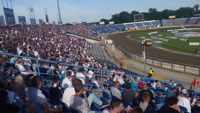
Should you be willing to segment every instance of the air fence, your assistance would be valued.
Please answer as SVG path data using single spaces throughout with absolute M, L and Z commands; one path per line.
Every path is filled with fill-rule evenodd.
M 1 63 L 5 63 L 5 62 L 16 66 L 18 64 L 22 65 L 27 68 L 32 68 L 33 71 L 30 71 L 24 75 L 24 72 L 18 69 L 14 71 L 17 71 L 20 75 L 21 73 L 24 77 L 25 76 L 29 74 L 33 74 L 42 76 L 42 78 L 44 78 L 50 76 L 59 76 L 62 78 L 66 77 L 65 76 L 65 74 L 61 74 L 43 73 L 42 74 L 41 69 L 46 69 L 51 70 L 51 67 L 46 67 L 41 65 L 44 63 L 45 63 L 49 65 L 54 64 L 65 66 L 69 66 L 74 67 L 77 69 L 75 70 L 67 70 L 63 68 L 63 69 L 56 68 L 53 70 L 62 71 L 71 71 L 75 73 L 79 72 L 78 68 L 82 68 L 86 70 L 92 70 L 93 72 L 97 71 L 100 73 L 96 74 L 93 74 L 93 76 L 97 76 L 99 77 L 101 82 L 100 87 L 100 88 L 104 88 L 103 87 L 104 82 L 108 82 L 106 78 L 113 78 L 112 75 L 115 74 L 120 74 L 124 76 L 128 76 L 133 79 L 131 80 L 136 80 L 137 82 L 142 80 L 143 81 L 150 83 L 155 80 L 141 75 L 135 74 L 127 74 L 119 72 L 114 72 L 110 70 L 100 69 L 86 67 L 78 65 L 75 65 L 64 63 L 52 61 L 40 59 L 25 56 L 21 56 L 8 53 L 0 52 L 0 55 L 8 57 L 8 61 L 2 60 Z M 32 62 L 31 64 L 24 64 L 16 62 L 11 62 L 10 58 L 21 59 L 25 61 L 29 61 L 28 60 Z M 185 84 L 189 86 L 192 84 L 181 83 L 179 82 L 181 84 Z M 163 83 L 167 83 L 169 81 L 160 81 Z M 6 68 L 5 67 L 1 67 L 1 69 L 6 70 Z M 155 92 L 161 94 L 163 93 L 161 92 Z M 88 74 L 83 72 L 83 74 L 87 75 Z M 82 79 L 81 77 L 80 79 Z M 48 82 L 50 82 L 49 80 Z M 136 90 L 137 92 L 137 89 Z

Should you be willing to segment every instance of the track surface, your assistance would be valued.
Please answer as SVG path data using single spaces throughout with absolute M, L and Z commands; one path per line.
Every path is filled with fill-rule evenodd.
M 198 56 L 184 55 L 186 54 L 175 53 L 168 51 L 163 50 L 155 47 L 151 47 L 146 49 L 146 53 L 147 57 L 149 57 L 155 59 L 159 59 L 170 62 L 175 63 L 181 64 L 190 65 L 200 66 L 200 57 Z M 136 54 L 142 55 L 143 47 L 140 42 L 127 38 L 128 35 L 134 35 L 134 32 L 125 32 L 127 33 L 114 34 L 108 37 L 114 41 L 114 43 L 125 49 L 127 51 L 131 53 Z

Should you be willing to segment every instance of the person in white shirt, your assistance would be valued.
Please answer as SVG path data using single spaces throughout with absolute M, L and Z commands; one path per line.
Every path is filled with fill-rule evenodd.
M 182 92 L 183 94 L 184 95 L 179 97 L 178 105 L 186 108 L 189 113 L 191 113 L 191 107 L 188 94 L 187 95 L 187 91 L 183 90 Z
M 65 89 L 72 86 L 72 79 L 73 77 L 71 71 L 67 71 L 66 76 L 63 80 L 62 83 L 62 88 Z
M 117 99 L 122 99 L 121 93 L 119 89 L 118 89 L 120 85 L 121 84 L 117 81 L 115 82 L 114 83 L 112 88 L 111 86 L 111 92 L 112 96 L 119 98 Z
M 70 102 L 71 96 L 75 95 L 75 91 L 74 87 L 69 87 L 65 89 L 63 95 L 62 102 L 66 104 L 64 105 L 68 105 L 66 106 L 70 107 Z
M 86 76 L 82 73 L 84 73 L 84 69 L 82 67 L 81 69 L 80 67 L 79 72 L 76 73 L 76 78 L 80 79 L 81 80 L 84 85 L 85 83 Z

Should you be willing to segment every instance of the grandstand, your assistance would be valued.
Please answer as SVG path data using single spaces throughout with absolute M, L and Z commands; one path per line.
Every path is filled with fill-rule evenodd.
M 197 113 L 193 110 L 200 112 L 200 101 L 199 82 L 200 68 L 197 69 L 199 75 L 192 81 L 185 83 L 173 80 L 162 79 L 164 80 L 155 79 L 149 75 L 153 74 L 157 71 L 152 69 L 148 73 L 145 69 L 144 72 L 138 73 L 128 68 L 124 58 L 129 57 L 127 61 L 128 63 L 132 61 L 134 57 L 146 63 L 146 58 L 134 56 L 131 52 L 127 52 L 125 46 L 133 45 L 130 50 L 135 49 L 138 53 L 142 53 L 141 48 L 147 49 L 139 43 L 132 43 L 127 37 L 136 31 L 155 30 L 167 31 L 169 27 L 196 26 L 200 24 L 200 17 L 191 17 L 189 18 L 181 18 L 161 20 L 152 20 L 136 22 L 123 23 L 103 25 L 83 24 L 78 24 L 54 25 L 50 24 L 32 25 L 19 25 L 9 24 L 12 26 L 0 26 L 0 113 L 135 113 L 134 110 L 146 113 L 162 113 L 170 109 L 178 113 Z M 170 64 L 163 60 L 159 65 L 168 64 L 166 65 L 174 70 L 182 66 L 176 64 Z M 106 41 L 107 36 L 114 37 L 113 43 L 107 44 Z M 169 52 L 170 56 L 164 56 L 164 53 L 158 52 L 163 57 L 171 58 L 173 53 Z M 59 24 L 62 24 L 60 9 L 59 7 Z M 115 50 L 114 46 L 118 47 L 116 52 Z M 155 53 L 158 49 L 152 49 Z M 119 43 L 126 45 L 122 47 Z M 190 65 L 188 69 L 193 69 Z M 11 15 L 14 17 L 13 10 Z M 120 38 L 126 38 L 121 41 Z M 151 60 L 153 65 L 155 62 Z M 186 101 L 186 104 L 181 101 Z

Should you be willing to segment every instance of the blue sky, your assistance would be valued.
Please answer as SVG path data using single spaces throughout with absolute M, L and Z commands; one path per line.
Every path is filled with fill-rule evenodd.
M 60 0 L 60 4 L 61 10 L 62 19 L 64 23 L 68 22 L 70 22 L 68 23 L 85 21 L 89 22 L 98 21 L 102 18 L 110 19 L 112 14 L 118 13 L 122 11 L 126 11 L 130 12 L 134 10 L 140 11 L 141 12 L 148 11 L 149 8 L 156 8 L 160 11 L 167 8 L 168 9 L 177 9 L 180 7 L 188 7 L 188 6 L 192 7 L 196 4 L 200 4 L 200 0 Z M 27 20 L 29 16 L 28 14 L 27 7 L 30 6 L 34 7 L 35 11 L 36 18 L 39 19 L 39 18 L 44 19 L 44 8 L 48 8 L 47 9 L 50 21 L 57 21 L 58 15 L 56 0 L 12 0 L 13 8 L 15 12 L 15 16 L 26 16 Z M 0 15 L 3 15 L 3 11 L 2 7 L 3 7 L 2 1 L 4 1 L 4 5 L 7 6 L 5 0 L 0 0 Z

